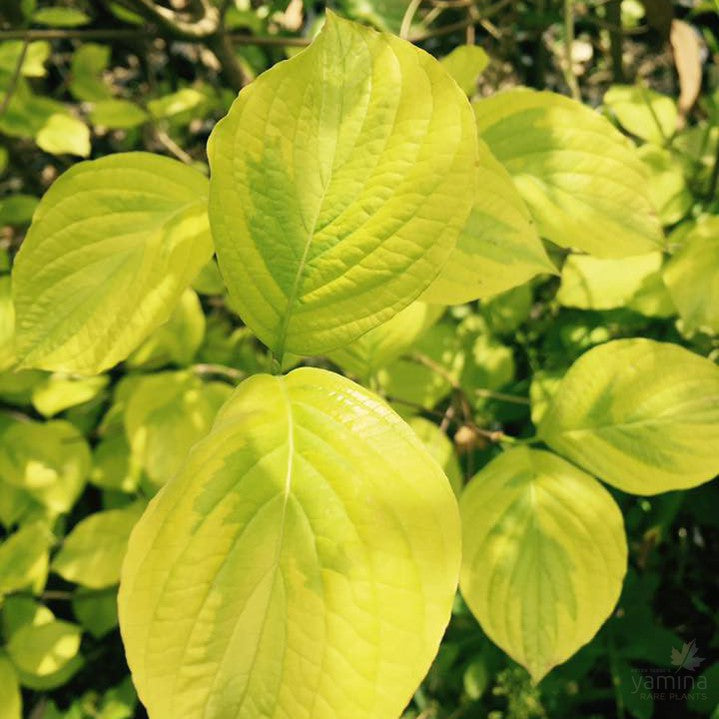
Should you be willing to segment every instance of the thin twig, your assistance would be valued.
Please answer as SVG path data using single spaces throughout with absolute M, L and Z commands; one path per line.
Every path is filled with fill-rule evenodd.
M 606 10 L 607 19 L 610 26 L 608 29 L 609 33 L 610 51 L 612 66 L 613 82 L 620 83 L 624 82 L 623 53 L 623 29 L 621 25 L 621 0 L 611 0 L 608 4 Z
M 423 42 L 426 40 L 466 29 L 467 26 L 471 24 L 475 24 L 475 20 L 465 20 L 446 25 L 431 31 L 428 31 L 408 38 L 410 42 L 415 43 Z M 484 27 L 484 20 L 480 22 Z
M 481 388 L 474 391 L 481 398 L 493 399 L 509 403 L 527 405 L 531 404 L 528 398 Z
M 208 0 L 197 0 L 197 5 L 201 13 L 199 18 L 186 18 L 175 11 L 157 4 L 152 0 L 132 0 L 132 3 L 140 13 L 160 24 L 173 35 L 187 39 L 206 39 L 220 31 L 220 11 Z
M 564 0 L 564 29 L 565 33 L 564 52 L 564 73 L 566 81 L 573 99 L 581 102 L 581 94 L 578 82 L 573 70 L 573 61 L 572 54 L 575 37 L 574 8 L 574 0 Z
M 194 164 L 195 160 L 184 150 L 163 130 L 156 128 L 154 134 L 156 139 L 172 154 L 183 163 L 190 165 Z
M 192 366 L 192 370 L 197 374 L 202 376 L 209 375 L 223 376 L 233 381 L 241 381 L 246 377 L 246 373 L 235 368 L 219 364 L 209 363 L 201 363 Z
M 15 91 L 21 75 L 24 62 L 26 57 L 30 42 L 26 37 L 25 37 L 17 62 L 10 80 L 6 89 L 5 95 L 0 106 L 0 117 L 4 115 L 8 108 Z
M 401 38 L 405 39 L 409 38 L 409 34 L 414 17 L 418 9 L 421 4 L 422 0 L 411 0 L 407 7 L 402 19 L 399 35 Z
M 116 40 L 124 39 L 133 40 L 139 38 L 157 38 L 157 33 L 147 29 L 135 28 L 137 29 L 105 29 L 83 30 L 79 29 L 17 30 L 0 30 L 0 41 L 13 40 L 25 40 L 29 41 L 42 40 Z M 294 46 L 303 47 L 309 45 L 312 40 L 302 37 L 295 37 L 251 35 L 244 33 L 229 33 L 225 36 L 237 45 L 275 46 L 284 47 Z M 206 38 L 183 38 L 187 42 L 204 42 Z

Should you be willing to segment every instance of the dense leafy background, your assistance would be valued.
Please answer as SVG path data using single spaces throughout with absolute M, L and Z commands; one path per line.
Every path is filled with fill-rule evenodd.
M 317 31 L 325 10 L 322 2 L 223 2 L 233 55 L 146 20 L 124 2 L 6 0 L 0 10 L 0 519 L 6 536 L 0 547 L 1 630 L 0 719 L 17 719 L 16 676 L 22 685 L 23 715 L 32 719 L 122 719 L 145 716 L 134 696 L 117 627 L 115 596 L 127 536 L 149 498 L 178 471 L 187 448 L 207 433 L 216 412 L 238 380 L 269 368 L 270 358 L 227 298 L 214 261 L 206 264 L 171 316 L 119 367 L 109 358 L 91 358 L 108 371 L 87 379 L 41 370 L 15 370 L 14 325 L 8 273 L 40 197 L 76 161 L 135 149 L 165 154 L 207 174 L 206 139 L 218 119 L 225 115 L 239 85 L 297 51 Z M 418 302 L 353 345 L 308 363 L 343 371 L 386 396 L 436 453 L 456 490 L 500 452 L 500 434 L 532 436 L 560 376 L 581 354 L 611 339 L 641 337 L 678 343 L 715 361 L 719 353 L 719 226 L 717 197 L 719 9 L 715 2 L 576 2 L 570 59 L 564 2 L 420 2 L 410 23 L 402 23 L 408 4 L 399 0 L 339 0 L 332 5 L 340 14 L 407 35 L 444 62 L 468 95 L 481 97 L 518 84 L 580 96 L 635 142 L 649 182 L 636 195 L 648 194 L 669 240 L 666 256 L 644 244 L 645 255 L 621 260 L 621 248 L 657 235 L 657 227 L 637 224 L 633 211 L 617 217 L 600 246 L 613 248 L 604 259 L 576 255 L 564 262 L 560 278 L 543 275 L 484 301 L 443 310 Z M 405 716 L 444 719 L 480 717 L 692 717 L 715 715 L 719 699 L 719 640 L 716 599 L 719 588 L 719 488 L 713 484 L 644 498 L 609 488 L 624 513 L 631 564 L 617 609 L 590 644 L 533 688 L 528 674 L 487 639 L 459 596 L 439 656 Z M 573 199 L 542 206 L 525 177 L 542 175 L 541 155 L 529 163 L 501 133 L 508 123 L 539 154 L 557 149 L 505 96 L 478 113 L 486 142 L 512 173 L 551 245 L 552 260 L 560 266 L 567 246 L 595 248 L 592 198 L 583 198 L 588 215 L 571 225 L 562 219 Z M 650 698 L 636 686 L 652 671 L 678 678 L 706 674 L 706 690 Z M 587 149 L 588 139 L 571 134 L 579 124 L 554 100 L 561 148 Z M 528 279 L 546 259 L 535 236 L 536 248 L 517 260 L 517 276 Z M 692 641 L 702 662 L 692 671 L 671 663 Z M 527 218 L 507 206 L 504 220 L 518 235 L 527 234 Z M 619 179 L 607 164 L 614 147 L 609 144 L 596 151 L 608 186 Z M 502 172 L 489 169 L 487 183 L 500 195 Z M 73 298 L 62 293 L 46 299 L 46 309 Z M 28 28 L 37 33 L 30 43 L 17 38 Z M 466 288 L 454 287 L 459 302 Z

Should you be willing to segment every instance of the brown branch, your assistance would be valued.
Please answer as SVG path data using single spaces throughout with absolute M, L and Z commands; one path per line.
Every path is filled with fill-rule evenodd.
M 25 37 L 24 42 L 11 78 L 6 89 L 5 95 L 0 106 L 0 117 L 4 115 L 9 106 L 22 73 L 22 69 L 27 53 L 30 41 Z
M 139 12 L 149 19 L 155 21 L 164 29 L 176 37 L 195 40 L 204 39 L 216 34 L 221 30 L 219 9 L 213 6 L 209 0 L 199 0 L 196 4 L 200 12 L 200 16 L 193 18 L 156 4 L 153 0 L 131 0 L 132 4 L 136 7 Z
M 0 30 L 0 41 L 13 40 L 26 40 L 30 41 L 41 40 L 103 40 L 149 38 L 155 38 L 158 34 L 148 29 L 103 29 L 91 30 L 69 29 L 27 30 Z M 224 35 L 234 44 L 241 45 L 249 45 L 287 47 L 291 46 L 302 47 L 309 45 L 312 40 L 302 37 L 294 37 L 251 35 L 244 33 L 228 33 Z M 188 42 L 205 42 L 207 38 L 184 39 Z

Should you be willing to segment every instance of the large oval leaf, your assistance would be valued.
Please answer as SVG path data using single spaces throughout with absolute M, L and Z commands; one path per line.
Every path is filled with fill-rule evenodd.
M 449 616 L 459 570 L 460 543 L 457 510 L 447 478 L 409 427 L 373 394 L 344 378 L 323 370 L 302 368 L 283 378 L 257 374 L 244 382 L 220 412 L 211 433 L 194 447 L 182 472 L 158 494 L 132 534 L 122 576 L 119 603 L 122 633 L 134 681 L 152 719 L 197 719 L 306 717 L 334 719 L 373 719 L 398 716 L 431 663 Z
M 693 487 L 714 477 L 719 471 L 719 368 L 710 361 L 679 346 L 645 339 L 629 339 L 609 342 L 592 349 L 577 360 L 563 379 L 539 425 L 539 435 L 551 447 L 594 474 L 623 491 L 644 495 Z
M 623 257 L 650 252 L 661 244 L 661 228 L 649 196 L 646 170 L 631 144 L 608 120 L 592 110 L 568 98 L 548 92 L 537 92 L 520 87 L 474 103 L 480 134 L 496 157 L 509 171 L 537 223 L 540 234 L 562 246 L 580 249 L 600 257 Z
M 627 564 L 627 549 L 621 512 L 609 493 L 592 477 L 558 457 L 544 451 L 516 448 L 495 458 L 470 482 L 460 500 L 463 528 L 463 558 L 460 584 L 463 596 L 489 637 L 513 658 L 528 669 L 535 683 L 592 639 L 618 601 Z
M 493 155 L 485 142 L 480 141 L 477 192 L 471 214 L 446 265 L 421 298 L 427 301 L 448 304 L 456 304 L 487 298 L 522 284 L 540 273 L 556 273 L 556 269 L 547 256 L 529 212 L 507 171 Z
M 213 254 L 207 217 L 207 180 L 197 171 L 171 159 L 144 153 L 125 153 L 75 165 L 55 182 L 42 200 L 13 267 L 13 291 L 16 310 L 16 354 L 22 366 L 90 374 L 99 372 L 124 359 L 150 332 L 167 320 L 184 289 Z
M 468 216 L 474 196 L 477 155 L 476 132 L 468 100 L 438 62 L 410 44 L 330 15 L 320 36 L 309 49 L 269 70 L 241 92 L 228 114 L 215 128 L 208 148 L 211 165 L 210 216 L 220 266 L 242 318 L 277 355 L 323 353 L 351 341 L 408 305 L 429 285 L 445 263 Z

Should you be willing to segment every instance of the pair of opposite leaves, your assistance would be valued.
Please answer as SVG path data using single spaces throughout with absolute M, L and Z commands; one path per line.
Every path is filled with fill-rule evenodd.
M 602 116 L 558 95 L 520 90 L 480 101 L 473 112 L 466 97 L 436 60 L 405 42 L 332 17 L 310 49 L 264 73 L 244 91 L 212 134 L 209 149 L 212 177 L 209 183 L 199 172 L 176 161 L 143 153 L 125 153 L 74 166 L 55 183 L 41 203 L 13 269 L 13 293 L 17 316 L 15 354 L 22 366 L 93 374 L 119 363 L 153 330 L 168 319 L 183 290 L 215 250 L 231 296 L 244 321 L 275 354 L 324 354 L 343 346 L 392 317 L 418 297 L 444 306 L 485 297 L 523 283 L 538 273 L 554 271 L 536 232 L 562 245 L 576 247 L 600 256 L 624 256 L 656 249 L 662 235 L 646 195 L 641 163 L 623 138 Z

